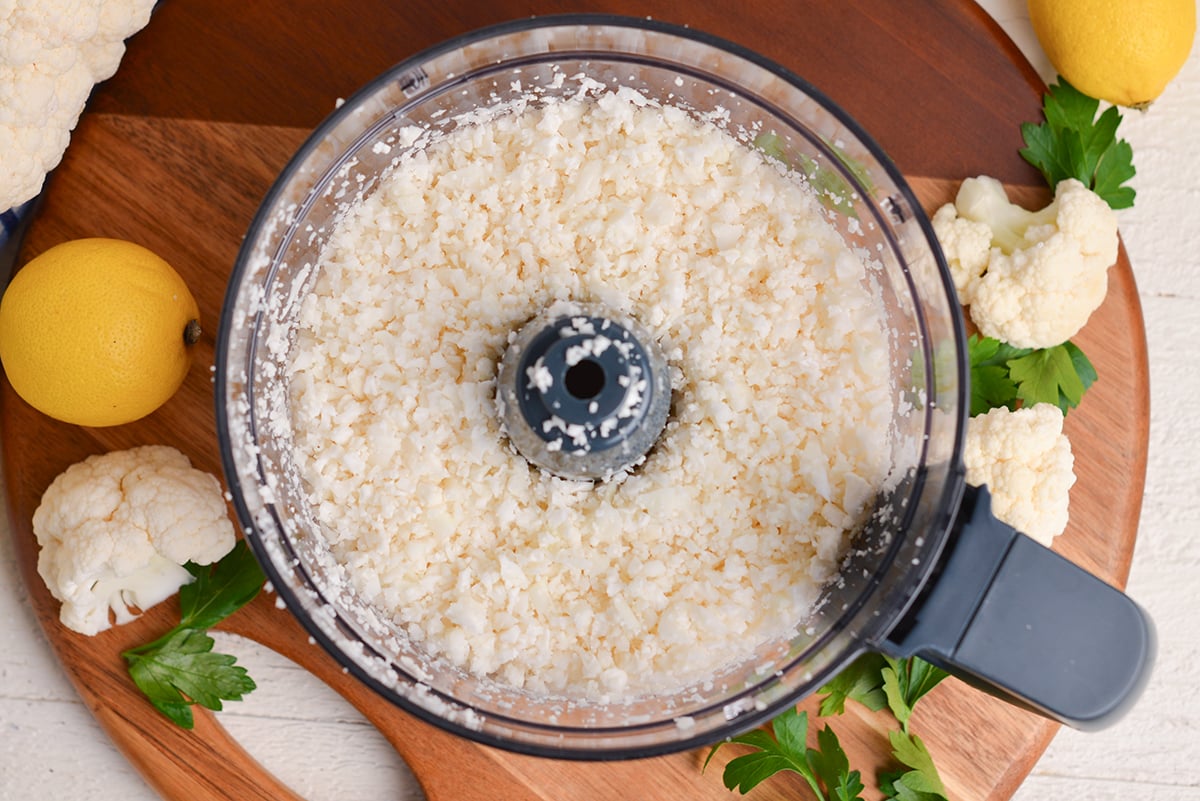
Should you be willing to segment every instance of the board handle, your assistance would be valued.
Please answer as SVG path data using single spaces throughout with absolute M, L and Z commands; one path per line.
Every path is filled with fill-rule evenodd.
M 130 720 L 109 720 L 122 717 L 111 706 L 94 710 L 98 720 L 135 769 L 165 799 L 188 799 L 194 801 L 306 801 L 277 779 L 246 751 L 207 710 L 194 708 L 195 727 L 189 731 L 180 729 L 164 717 L 151 710 L 156 719 L 153 726 L 129 726 Z
M 343 669 L 337 661 L 311 640 L 307 633 L 287 611 L 278 609 L 273 595 L 261 593 L 257 599 L 218 626 L 220 630 L 252 640 L 286 658 L 315 676 L 340 695 L 370 722 L 408 765 L 428 801 L 545 801 L 544 796 L 536 793 L 505 768 L 516 755 L 506 754 L 503 763 L 492 756 L 491 749 L 439 729 L 409 714 L 380 696 Z M 258 766 L 260 780 L 275 782 L 268 772 Z M 227 733 L 213 720 L 225 740 L 234 743 Z M 272 796 L 264 797 L 292 799 L 294 795 Z

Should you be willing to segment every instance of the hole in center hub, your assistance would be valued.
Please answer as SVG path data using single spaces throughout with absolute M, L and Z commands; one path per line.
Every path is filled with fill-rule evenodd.
M 604 369 L 598 362 L 588 359 L 584 359 L 568 368 L 564 376 L 564 384 L 568 393 L 580 400 L 589 400 L 599 395 L 604 388 L 606 377 Z

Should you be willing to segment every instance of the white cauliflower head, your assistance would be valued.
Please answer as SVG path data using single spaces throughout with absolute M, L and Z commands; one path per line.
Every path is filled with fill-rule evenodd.
M 1018 347 L 1040 348 L 1057 346 L 1075 335 L 1104 300 L 1107 290 L 1107 269 L 1116 261 L 1118 242 L 1116 215 L 1103 199 L 1073 178 L 1059 182 L 1053 203 L 1033 213 L 1009 202 L 1004 186 L 994 178 L 982 176 L 963 181 L 955 201 L 937 210 L 932 221 L 962 303 L 970 308 L 971 319 L 982 333 Z
M 1069 440 L 1063 432 L 1063 412 L 1053 404 L 1042 403 L 1012 411 L 1002 406 L 969 420 L 964 453 L 967 482 L 976 486 L 987 485 L 992 495 L 993 512 L 997 518 L 1048 547 L 1066 529 L 1069 513 L 1069 491 L 1076 479 L 1073 470 L 1073 456 Z
M 90 635 L 111 627 L 110 609 L 118 624 L 136 618 L 130 607 L 145 610 L 169 597 L 192 578 L 183 563 L 212 564 L 230 551 L 236 541 L 219 482 L 208 473 L 192 468 L 186 456 L 169 446 L 145 446 L 90 457 L 61 473 L 46 490 L 33 517 L 33 529 L 41 548 L 37 569 L 53 596 L 62 602 L 60 620 L 71 629 Z
M 125 51 L 124 40 L 147 24 L 155 0 L 128 0 L 119 3 L 100 0 L 65 0 L 54 4 L 27 2 L 0 4 L 0 210 L 21 204 L 39 193 L 46 174 L 58 164 L 94 84 L 113 76 Z

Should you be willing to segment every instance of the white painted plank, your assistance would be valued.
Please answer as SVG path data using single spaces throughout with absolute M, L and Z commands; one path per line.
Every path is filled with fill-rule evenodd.
M 1171 778 L 1160 776 L 1160 780 L 1148 783 L 1118 780 L 1092 780 L 1082 781 L 1076 777 L 1035 774 L 1028 778 L 1017 798 L 1033 801 L 1062 801 L 1077 799 L 1088 801 L 1173 801 L 1200 801 L 1200 787 L 1182 785 L 1161 780 Z
M 0 801 L 30 801 L 36 799 L 68 799 L 87 798 L 93 801 L 156 801 L 160 798 L 141 778 L 109 740 L 82 704 L 78 702 L 50 700 L 25 700 L 0 697 Z
M 343 801 L 347 799 L 390 799 L 396 801 L 418 801 L 425 798 L 410 770 L 383 736 L 335 691 L 285 657 L 254 642 L 232 635 L 216 632 L 217 649 L 235 655 L 259 686 L 241 702 L 229 704 L 217 717 L 231 735 L 274 776 L 309 801 Z

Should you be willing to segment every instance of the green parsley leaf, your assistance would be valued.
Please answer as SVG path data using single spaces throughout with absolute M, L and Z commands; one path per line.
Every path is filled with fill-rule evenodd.
M 215 641 L 201 630 L 180 627 L 156 647 L 145 653 L 125 652 L 130 674 L 135 683 L 159 710 L 178 725 L 186 729 L 193 729 L 194 723 L 190 705 L 194 703 L 212 710 L 222 710 L 222 700 L 239 700 L 257 686 L 243 667 L 237 666 L 235 657 L 211 652 Z
M 1065 414 L 1078 405 L 1084 393 L 1097 379 L 1095 368 L 1085 354 L 1073 343 L 1067 342 L 1052 348 L 1038 349 L 1020 349 L 994 339 L 972 335 L 967 343 L 971 368 L 971 416 L 1002 406 L 1014 409 L 1019 401 L 1026 405 L 1044 402 L 1056 404 Z
M 190 563 L 184 566 L 196 579 L 180 589 L 181 622 L 160 638 L 122 652 L 134 683 L 164 715 L 184 729 L 193 729 L 192 703 L 214 710 L 222 709 L 222 700 L 238 700 L 255 689 L 255 684 L 233 656 L 211 652 L 214 641 L 204 632 L 248 603 L 256 596 L 266 579 L 245 541 L 239 541 L 232 550 L 214 565 L 200 566 Z
M 843 669 L 818 691 L 825 694 L 820 701 L 819 714 L 823 716 L 843 714 L 846 699 L 855 700 L 872 711 L 877 711 L 887 706 L 887 700 L 884 692 L 881 671 L 887 664 L 883 656 L 876 653 L 868 653 L 861 656 Z
M 1010 377 L 1008 367 L 1000 366 L 987 366 L 971 369 L 971 396 L 970 415 L 974 416 L 985 413 L 992 408 L 1005 407 L 1015 410 L 1017 395 L 1017 387 Z
M 819 201 L 827 208 L 852 217 L 857 216 L 853 204 L 853 190 L 840 173 L 833 169 L 821 166 L 817 161 L 804 154 L 797 154 L 800 170 L 807 178 Z
M 1073 342 L 1067 341 L 1060 346 L 1065 348 L 1069 355 L 1072 366 L 1082 384 L 1084 393 L 1098 380 L 1097 371 L 1086 355 Z M 1066 396 L 1060 396 L 1060 408 L 1062 408 Z M 1077 405 L 1082 396 L 1082 392 L 1080 396 L 1073 405 Z
M 970 366 L 971 401 L 970 416 L 986 413 L 990 408 L 1005 407 L 1014 410 L 1018 397 L 1017 384 L 1010 377 L 1008 363 L 1011 359 L 1028 354 L 1029 349 L 1018 349 L 999 340 L 974 334 L 968 340 L 968 354 Z
M 821 800 L 825 799 L 809 761 L 805 744 L 807 732 L 807 714 L 790 708 L 775 718 L 771 724 L 774 737 L 758 728 L 714 745 L 705 761 L 705 767 L 720 747 L 730 742 L 751 746 L 758 750 L 735 758 L 725 765 L 723 781 L 728 790 L 736 789 L 744 795 L 764 780 L 782 771 L 789 770 L 802 775 Z
M 1071 342 L 1050 348 L 1036 350 L 1008 362 L 1011 377 L 1018 385 L 1018 396 L 1026 406 L 1041 402 L 1052 403 L 1059 406 L 1065 414 L 1078 405 L 1084 393 L 1095 381 L 1097 377 L 1094 367 L 1083 352 Z
M 180 626 L 201 629 L 212 627 L 251 601 L 259 592 L 266 580 L 253 554 L 243 539 L 239 540 L 233 549 L 214 565 L 201 566 L 190 563 L 184 566 L 195 576 L 195 581 L 180 588 L 181 619 Z
M 783 139 L 773 131 L 761 133 L 753 139 L 753 146 L 770 159 L 777 161 L 790 168 L 791 164 L 787 156 Z
M 886 656 L 887 666 L 881 671 L 883 679 L 883 688 L 890 709 L 901 725 L 904 732 L 908 732 L 909 721 L 917 701 L 931 690 L 947 676 L 947 672 L 918 657 L 912 657 L 905 659 L 894 659 Z
M 861 794 L 864 789 L 860 772 L 850 770 L 848 759 L 834 731 L 828 725 L 818 733 L 818 749 L 808 749 L 808 760 L 817 777 L 827 790 L 828 796 L 836 801 L 861 801 Z
M 1075 178 L 1091 189 L 1114 209 L 1128 208 L 1133 205 L 1136 193 L 1134 189 L 1122 185 L 1136 174 L 1132 159 L 1132 149 L 1127 141 L 1117 139 L 1117 130 L 1122 118 L 1116 107 L 1110 107 L 1097 117 L 1100 101 L 1083 94 L 1060 77 L 1055 85 L 1050 86 L 1043 103 L 1044 123 L 1023 123 L 1020 129 L 1026 146 L 1018 151 L 1022 157 L 1040 170 L 1051 187 L 1068 178 Z
M 910 770 L 881 773 L 878 778 L 885 798 L 901 801 L 947 801 L 946 791 L 926 746 L 918 736 L 892 730 L 889 735 L 894 757 Z
M 795 154 L 795 164 L 788 156 L 784 141 L 779 135 L 772 131 L 760 133 L 753 141 L 753 146 L 769 158 L 779 162 L 790 169 L 795 168 L 805 176 L 820 201 L 825 207 L 851 217 L 858 217 L 854 205 L 855 190 L 837 169 L 821 165 L 818 161 L 802 153 Z M 874 187 L 867 168 L 827 140 L 822 140 L 837 160 L 868 193 Z
M 1133 164 L 1133 153 L 1131 145 L 1125 140 L 1119 140 L 1103 157 L 1096 170 L 1093 191 L 1108 202 L 1112 209 L 1131 208 L 1134 204 L 1136 192 L 1133 188 L 1121 185 L 1133 178 L 1137 174 Z
M 1042 402 L 1058 404 L 1060 396 L 1067 398 L 1071 405 L 1076 405 L 1083 392 L 1082 382 L 1075 371 L 1069 355 L 1063 347 L 1035 350 L 1027 355 L 1009 362 L 1010 375 L 1018 387 L 1018 396 L 1027 406 Z
M 827 726 L 817 735 L 818 749 L 806 748 L 808 718 L 806 713 L 790 708 L 772 720 L 772 735 L 761 729 L 756 729 L 712 746 L 704 764 L 705 768 L 720 748 L 729 742 L 752 746 L 756 751 L 736 757 L 725 766 L 723 777 L 725 787 L 745 794 L 766 779 L 782 771 L 792 771 L 802 776 L 820 801 L 861 801 L 861 793 L 864 788 L 859 771 L 850 771 L 847 757 L 832 729 Z

